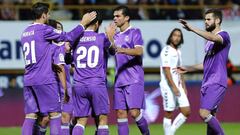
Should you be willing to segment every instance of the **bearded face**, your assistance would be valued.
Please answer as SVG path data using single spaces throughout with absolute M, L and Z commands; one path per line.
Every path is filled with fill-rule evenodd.
M 214 23 L 210 25 L 205 24 L 207 25 L 205 27 L 206 31 L 210 32 L 214 30 L 216 27 L 215 20 Z
M 210 32 L 214 30 L 216 27 L 216 19 L 213 15 L 213 13 L 208 13 L 210 14 L 206 14 L 205 19 L 205 27 L 206 31 Z

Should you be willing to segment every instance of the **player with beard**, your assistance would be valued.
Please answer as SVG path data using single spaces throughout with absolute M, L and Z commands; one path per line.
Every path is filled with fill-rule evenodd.
M 163 125 L 165 135 L 173 135 L 178 128 L 185 122 L 190 113 L 190 107 L 189 102 L 187 97 L 187 93 L 184 80 L 182 75 L 178 73 L 177 73 L 175 69 L 180 66 L 182 62 L 181 57 L 181 53 L 179 48 L 182 43 L 183 45 L 183 35 L 180 29 L 176 28 L 172 30 L 172 31 L 168 38 L 167 42 L 167 46 L 164 47 L 161 52 L 161 75 L 160 88 L 163 101 L 164 112 Z M 172 122 L 174 110 L 178 108 L 179 106 L 180 112 L 176 118 L 174 120 L 172 124 Z
M 228 55 L 231 44 L 229 34 L 225 31 L 221 30 L 222 14 L 221 10 L 214 9 L 206 10 L 205 17 L 205 23 L 206 31 L 201 30 L 197 28 L 193 27 L 186 21 L 180 19 L 180 22 L 186 30 L 193 32 L 204 38 L 208 40 L 205 46 L 205 56 L 203 64 L 193 65 L 194 66 L 180 67 L 178 72 L 182 73 L 194 71 L 199 70 L 204 70 L 201 90 L 200 108 L 199 112 L 201 117 L 208 126 L 207 131 L 207 135 L 224 135 L 224 132 L 219 122 L 215 116 L 217 109 L 224 97 L 226 91 L 227 85 L 227 70 L 226 63 L 228 59 Z

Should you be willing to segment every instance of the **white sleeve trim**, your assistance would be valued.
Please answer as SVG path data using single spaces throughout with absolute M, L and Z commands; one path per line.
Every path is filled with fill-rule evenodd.
M 85 31 L 85 28 L 81 23 L 78 25 L 82 26 L 82 27 Z
M 133 47 L 144 47 L 141 45 L 136 45 Z

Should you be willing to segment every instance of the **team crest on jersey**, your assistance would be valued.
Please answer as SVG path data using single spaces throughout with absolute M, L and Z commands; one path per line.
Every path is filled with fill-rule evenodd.
M 64 62 L 64 56 L 61 52 L 59 55 L 59 60 L 62 62 Z
M 126 35 L 124 40 L 127 42 L 129 41 L 129 37 L 127 36 Z

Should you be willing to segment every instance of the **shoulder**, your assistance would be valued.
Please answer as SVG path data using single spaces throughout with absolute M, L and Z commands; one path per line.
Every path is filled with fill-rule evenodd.
M 218 36 L 219 35 L 223 38 L 230 38 L 229 33 L 227 31 L 221 30 L 223 31 L 218 32 Z
M 133 33 L 141 33 L 141 30 L 138 28 L 134 27 L 130 29 Z
M 105 38 L 106 38 L 106 34 L 104 33 L 98 33 L 98 37 Z
M 177 52 L 173 49 L 173 48 L 168 45 L 166 46 L 162 49 L 162 54 L 166 54 L 164 55 L 168 54 L 166 55 L 171 55 Z
M 217 34 L 222 38 L 223 44 L 229 44 L 230 42 L 230 37 L 228 32 L 221 30 L 223 31 L 218 32 Z

